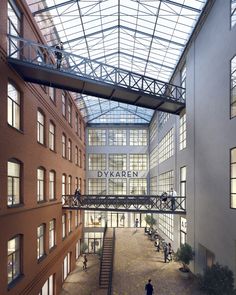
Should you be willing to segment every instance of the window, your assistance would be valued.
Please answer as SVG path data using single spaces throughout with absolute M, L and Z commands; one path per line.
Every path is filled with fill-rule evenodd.
M 66 135 L 64 134 L 62 134 L 62 157 L 65 158 L 66 158 Z
M 147 170 L 147 155 L 145 154 L 130 154 L 130 170 L 140 171 L 144 170 Z
M 44 168 L 38 168 L 37 171 L 37 201 L 39 202 L 44 201 L 45 185 L 45 172 Z
M 83 167 L 85 171 L 86 169 L 86 157 L 84 153 L 83 155 L 83 162 L 84 166 Z
M 135 178 L 137 179 L 130 179 L 130 194 L 133 195 L 146 195 L 147 193 L 147 180 L 145 179 L 139 178 Z
M 49 174 L 49 200 L 54 200 L 56 199 L 55 188 L 56 187 L 55 184 L 56 176 L 55 171 L 50 171 Z
M 126 144 L 126 130 L 118 129 L 109 129 L 108 138 L 108 144 L 112 146 L 125 146 Z
M 232 148 L 234 149 L 231 149 L 230 166 L 230 182 L 231 204 L 231 208 L 232 208 L 236 209 L 236 148 Z
M 64 173 L 62 176 L 62 195 L 66 195 L 66 176 Z
M 155 177 L 150 178 L 150 195 L 157 195 L 157 176 L 153 176 Z
M 180 196 L 182 197 L 186 197 L 186 175 L 187 171 L 186 170 L 186 166 L 182 167 L 180 169 Z M 182 203 L 183 200 L 181 200 L 181 205 L 183 208 L 184 210 L 185 208 L 185 202 Z
M 64 281 L 67 277 L 70 271 L 70 258 L 71 256 L 69 252 L 65 258 L 64 257 L 63 264 L 63 279 Z
M 106 144 L 106 130 L 102 129 L 89 129 L 88 132 L 88 142 L 89 146 L 105 146 Z
M 41 224 L 37 229 L 37 258 L 38 260 L 44 256 L 45 254 L 45 224 Z
M 19 235 L 15 236 L 15 237 L 8 241 L 8 270 L 7 268 L 8 274 L 8 284 L 9 284 L 15 279 L 20 276 L 21 272 L 21 236 Z
M 68 160 L 71 161 L 72 161 L 72 143 L 70 139 L 68 141 Z
M 185 244 L 187 241 L 187 220 L 186 218 L 180 217 L 180 244 Z
M 75 210 L 75 227 L 77 228 L 80 222 L 80 219 L 79 221 L 80 217 L 80 212 L 77 210 Z
M 108 162 L 109 170 L 115 171 L 124 170 L 128 169 L 127 168 L 127 155 L 125 154 L 109 154 L 109 164 Z
M 71 233 L 72 231 L 71 223 L 72 221 L 72 212 L 70 211 L 68 215 L 68 232 Z
M 78 165 L 79 163 L 79 153 L 77 145 L 75 148 L 75 164 Z
M 236 55 L 231 61 L 231 118 L 235 117 L 236 115 Z
M 7 25 L 8 30 L 8 34 L 11 35 L 18 37 L 21 37 L 21 23 L 22 21 L 21 14 L 18 8 L 13 1 L 8 1 L 8 27 Z M 8 47 L 9 53 L 12 53 L 16 51 L 20 46 L 20 42 L 13 39 L 8 43 Z M 10 57 L 19 58 L 19 52 L 17 52 L 12 55 Z
M 62 92 L 62 114 L 65 118 L 66 116 L 66 96 L 65 92 Z
M 78 164 L 81 169 L 82 167 L 82 152 L 83 151 L 79 150 L 79 163 Z
M 108 183 L 109 187 L 109 194 L 114 195 L 126 195 L 127 191 L 126 186 L 127 188 L 127 180 L 125 179 L 115 179 L 117 178 L 112 179 L 110 178 Z
M 158 195 L 160 195 L 164 192 L 170 192 L 171 188 L 172 186 L 173 188 L 174 178 L 174 174 L 173 170 L 169 171 L 168 171 L 159 175 L 158 184 Z
M 90 178 L 92 179 L 88 179 L 88 193 L 92 195 L 97 195 L 102 194 L 100 195 L 106 194 L 106 179 L 102 178 Z
M 15 205 L 20 204 L 21 200 L 20 201 L 21 185 L 21 167 L 20 163 L 16 160 L 12 160 L 8 161 L 8 200 L 7 202 L 8 206 L 12 206 Z
M 62 238 L 64 239 L 66 236 L 66 214 L 63 214 L 62 217 Z
M 51 87 L 48 87 L 48 93 L 51 100 L 55 103 L 56 97 L 56 92 L 55 88 Z
M 12 84 L 8 83 L 8 111 L 7 115 L 8 115 L 7 121 L 8 119 L 8 124 L 17 129 L 20 130 L 21 126 L 21 103 L 20 94 L 19 92 Z
M 69 100 L 68 105 L 68 121 L 71 126 L 72 123 L 72 104 Z
M 182 149 L 186 148 L 186 113 L 181 116 L 180 117 L 179 135 L 180 137 L 180 150 L 184 150 Z
M 73 176 L 69 175 L 68 180 L 68 194 L 71 195 L 72 193 L 72 177 Z
M 166 160 L 172 156 L 173 156 L 174 152 L 174 140 L 173 127 L 163 138 L 160 142 L 159 145 L 159 164 Z
M 37 141 L 42 144 L 44 144 L 45 140 L 44 139 L 45 122 L 45 118 L 43 114 L 39 111 L 37 113 Z
M 51 122 L 50 121 L 49 128 L 49 149 L 53 151 L 55 151 L 55 125 Z
M 158 147 L 156 147 L 151 151 L 150 156 L 150 169 L 154 169 L 153 168 L 157 167 L 158 161 Z
M 76 244 L 76 257 L 75 255 L 76 261 L 79 257 L 80 253 L 80 242 L 79 240 Z
M 159 130 L 163 128 L 164 127 L 166 122 L 167 122 L 170 117 L 170 114 L 165 112 L 158 112 L 158 126 Z
M 150 132 L 150 142 L 151 142 L 156 138 L 157 134 L 157 116 L 155 116 L 152 120 L 150 124 L 150 130 L 149 128 Z M 158 113 L 160 113 L 159 111 Z
M 78 177 L 75 177 L 75 189 L 78 189 L 79 187 L 79 181 Z
M 56 244 L 55 239 L 56 222 L 56 219 L 52 219 L 49 223 L 49 249 L 53 248 L 55 245 Z
M 105 170 L 106 168 L 106 155 L 104 154 L 89 154 L 89 170 Z
M 231 0 L 231 28 L 235 25 L 236 21 L 236 0 Z
M 180 73 L 181 77 L 180 76 L 181 81 L 180 86 L 185 89 L 182 90 L 182 98 L 184 99 L 186 98 L 185 94 L 186 82 L 186 66 L 185 64 L 182 68 Z
M 130 145 L 133 146 L 146 146 L 147 144 L 147 130 L 143 129 L 139 129 L 135 130 L 130 130 Z
M 79 125 L 78 113 L 76 113 L 75 118 L 75 126 L 76 134 L 79 134 L 79 127 L 78 123 Z
M 38 295 L 54 295 L 54 277 L 52 274 L 44 284 Z

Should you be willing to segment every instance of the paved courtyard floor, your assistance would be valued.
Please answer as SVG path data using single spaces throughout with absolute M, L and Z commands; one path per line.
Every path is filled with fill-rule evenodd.
M 152 242 L 144 234 L 144 229 L 133 229 L 121 228 L 116 230 L 116 242 L 113 278 L 113 295 L 145 295 L 144 287 L 148 279 L 151 277 L 155 292 L 154 295 L 204 295 L 197 290 L 196 283 L 193 278 L 186 280 L 181 277 L 178 270 L 179 264 L 174 262 L 164 263 L 162 252 L 156 252 Z M 99 289 L 98 281 L 99 275 L 99 260 L 96 255 L 88 255 L 88 269 L 86 272 L 82 270 L 82 258 L 78 259 L 76 268 L 68 277 L 63 286 L 62 295 L 106 295 L 106 291 Z

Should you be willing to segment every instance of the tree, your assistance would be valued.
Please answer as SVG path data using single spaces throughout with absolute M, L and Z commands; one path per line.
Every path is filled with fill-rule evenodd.
M 145 219 L 146 223 L 151 227 L 149 228 L 153 228 L 154 224 L 155 226 L 157 222 L 155 218 L 151 215 L 146 215 Z
M 181 269 L 180 270 L 184 272 L 189 272 L 188 266 L 191 260 L 192 261 L 194 257 L 194 252 L 189 244 L 185 243 L 186 244 L 181 245 L 179 249 L 177 251 L 175 255 L 175 260 L 181 262 L 183 264 L 183 268 Z
M 203 275 L 198 275 L 198 279 L 201 290 L 202 290 L 207 293 L 205 294 L 212 295 L 231 295 L 236 294 L 236 290 L 234 290 L 234 281 L 233 272 L 226 266 L 221 266 L 221 265 L 217 263 L 212 265 L 212 267 L 209 267 L 205 270 Z
M 81 245 L 81 252 L 82 254 L 86 252 L 85 251 L 89 248 L 88 247 L 87 243 L 83 242 Z

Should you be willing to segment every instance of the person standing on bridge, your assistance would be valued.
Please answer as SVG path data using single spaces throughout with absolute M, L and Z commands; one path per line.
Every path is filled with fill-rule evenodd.
M 78 206 L 81 201 L 81 196 L 80 189 L 78 189 L 76 188 L 74 196 L 75 196 L 75 201 L 76 199 Z
M 171 210 L 174 211 L 175 209 L 175 199 L 177 196 L 177 192 L 172 188 L 171 188 L 170 192 L 170 196 L 171 200 L 170 198 L 171 202 Z
M 145 285 L 146 295 L 152 295 L 154 291 L 153 285 L 151 283 L 151 279 L 149 279 L 147 284 Z
M 57 60 L 57 69 L 60 69 L 61 68 L 62 56 L 62 52 L 58 51 L 55 51 L 55 55 Z M 60 50 L 64 50 L 63 46 L 63 42 L 60 42 L 56 47 L 56 49 Z

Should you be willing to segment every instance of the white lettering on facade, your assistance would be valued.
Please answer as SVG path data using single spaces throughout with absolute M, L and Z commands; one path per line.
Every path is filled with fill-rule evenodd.
M 101 170 L 97 171 L 97 177 L 99 178 L 103 177 L 110 178 L 133 178 L 138 177 L 138 171 L 99 171 Z

